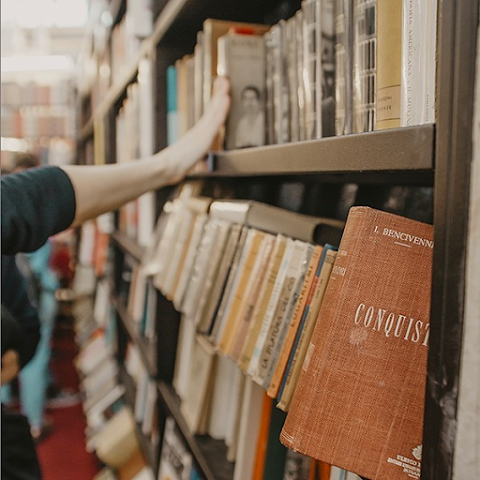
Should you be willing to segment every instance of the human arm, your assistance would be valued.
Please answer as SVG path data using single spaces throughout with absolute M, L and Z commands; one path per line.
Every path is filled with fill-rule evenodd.
M 2 219 L 2 253 L 12 255 L 18 252 L 31 252 L 39 248 L 52 235 L 66 229 L 72 224 L 76 226 L 103 213 L 116 209 L 146 192 L 181 180 L 192 166 L 205 155 L 226 118 L 230 102 L 228 92 L 230 83 L 224 78 L 218 78 L 215 83 L 213 96 L 202 117 L 193 128 L 174 144 L 146 159 L 130 163 L 101 166 L 85 166 L 47 167 L 32 169 L 16 174 L 2 176 Z
M 229 90 L 229 83 L 226 78 L 220 77 L 215 81 L 213 96 L 201 119 L 183 136 L 174 144 L 162 150 L 151 157 L 137 162 L 131 162 L 119 165 L 89 166 L 67 166 L 63 167 L 74 187 L 76 202 L 76 211 L 74 225 L 78 225 L 88 219 L 93 218 L 104 212 L 118 209 L 122 205 L 149 191 L 180 181 L 194 164 L 204 157 L 225 119 L 230 105 Z

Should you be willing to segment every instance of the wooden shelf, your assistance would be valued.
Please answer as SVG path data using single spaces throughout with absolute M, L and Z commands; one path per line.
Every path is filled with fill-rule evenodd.
M 136 432 L 139 443 L 146 460 L 153 471 L 157 472 L 158 466 L 158 454 L 157 450 L 146 435 L 143 432 L 140 424 L 136 421 Z M 133 380 L 128 373 L 122 364 L 119 369 L 119 380 L 125 387 L 125 400 L 133 413 L 135 409 L 136 387 Z
M 112 241 L 122 249 L 126 253 L 130 254 L 137 261 L 141 262 L 143 256 L 145 251 L 145 248 L 141 246 L 122 232 L 117 230 L 111 236 Z
M 418 182 L 433 184 L 435 127 L 431 124 L 421 126 L 396 129 L 337 137 L 333 137 L 317 140 L 212 153 L 209 160 L 211 171 L 194 176 L 199 177 L 236 177 L 315 174 L 322 175 L 344 175 L 358 176 L 359 181 L 365 181 L 369 174 L 380 176 L 382 180 L 391 174 L 398 181 L 399 171 L 407 183 L 418 184 Z
M 112 303 L 118 313 L 122 323 L 131 339 L 139 349 L 141 356 L 150 376 L 153 378 L 157 378 L 158 371 L 156 361 L 156 345 L 149 341 L 144 337 L 137 333 L 135 322 L 130 317 L 123 303 L 118 298 L 112 297 Z
M 158 387 L 160 394 L 160 399 L 174 419 L 180 430 L 184 439 L 203 475 L 208 480 L 233 480 L 234 463 L 226 461 L 227 448 L 224 442 L 220 440 L 214 440 L 207 435 L 193 435 L 186 423 L 180 411 L 180 399 L 176 394 L 172 387 L 163 382 L 159 382 Z

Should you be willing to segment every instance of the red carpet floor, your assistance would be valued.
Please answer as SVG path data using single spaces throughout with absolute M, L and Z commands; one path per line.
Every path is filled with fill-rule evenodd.
M 42 469 L 44 480 L 91 480 L 100 469 L 99 463 L 95 456 L 85 451 L 85 420 L 82 409 L 82 405 L 79 403 L 73 406 L 50 409 L 46 413 L 53 421 L 53 432 L 38 445 L 38 454 Z M 75 344 L 73 331 L 69 328 L 57 328 L 53 340 L 51 367 L 55 382 L 62 388 L 78 390 L 78 377 L 73 362 L 77 349 Z

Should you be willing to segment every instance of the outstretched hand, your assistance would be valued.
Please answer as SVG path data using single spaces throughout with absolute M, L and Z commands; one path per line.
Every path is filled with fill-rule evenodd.
M 205 109 L 204 113 L 197 123 L 184 135 L 174 144 L 166 150 L 171 150 L 169 158 L 169 171 L 171 183 L 175 183 L 181 180 L 195 163 L 204 158 L 207 152 L 225 121 L 230 107 L 230 98 L 229 94 L 230 84 L 226 77 L 217 77 L 214 83 L 212 97 Z

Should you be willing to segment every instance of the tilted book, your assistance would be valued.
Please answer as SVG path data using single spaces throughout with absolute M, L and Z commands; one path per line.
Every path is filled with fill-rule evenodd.
M 224 219 L 233 223 L 240 223 L 275 234 L 279 233 L 288 236 L 292 238 L 309 242 L 321 243 L 327 238 L 335 237 L 335 233 L 341 232 L 343 228 L 344 222 L 334 219 L 304 215 L 256 201 L 240 200 L 230 200 L 220 201 L 213 201 L 210 207 L 210 215 L 216 218 Z M 332 236 L 332 229 L 334 233 Z
M 373 480 L 420 478 L 427 353 L 428 349 L 433 242 L 433 226 L 366 207 L 353 207 L 350 212 L 329 283 L 280 440 L 290 448 Z

